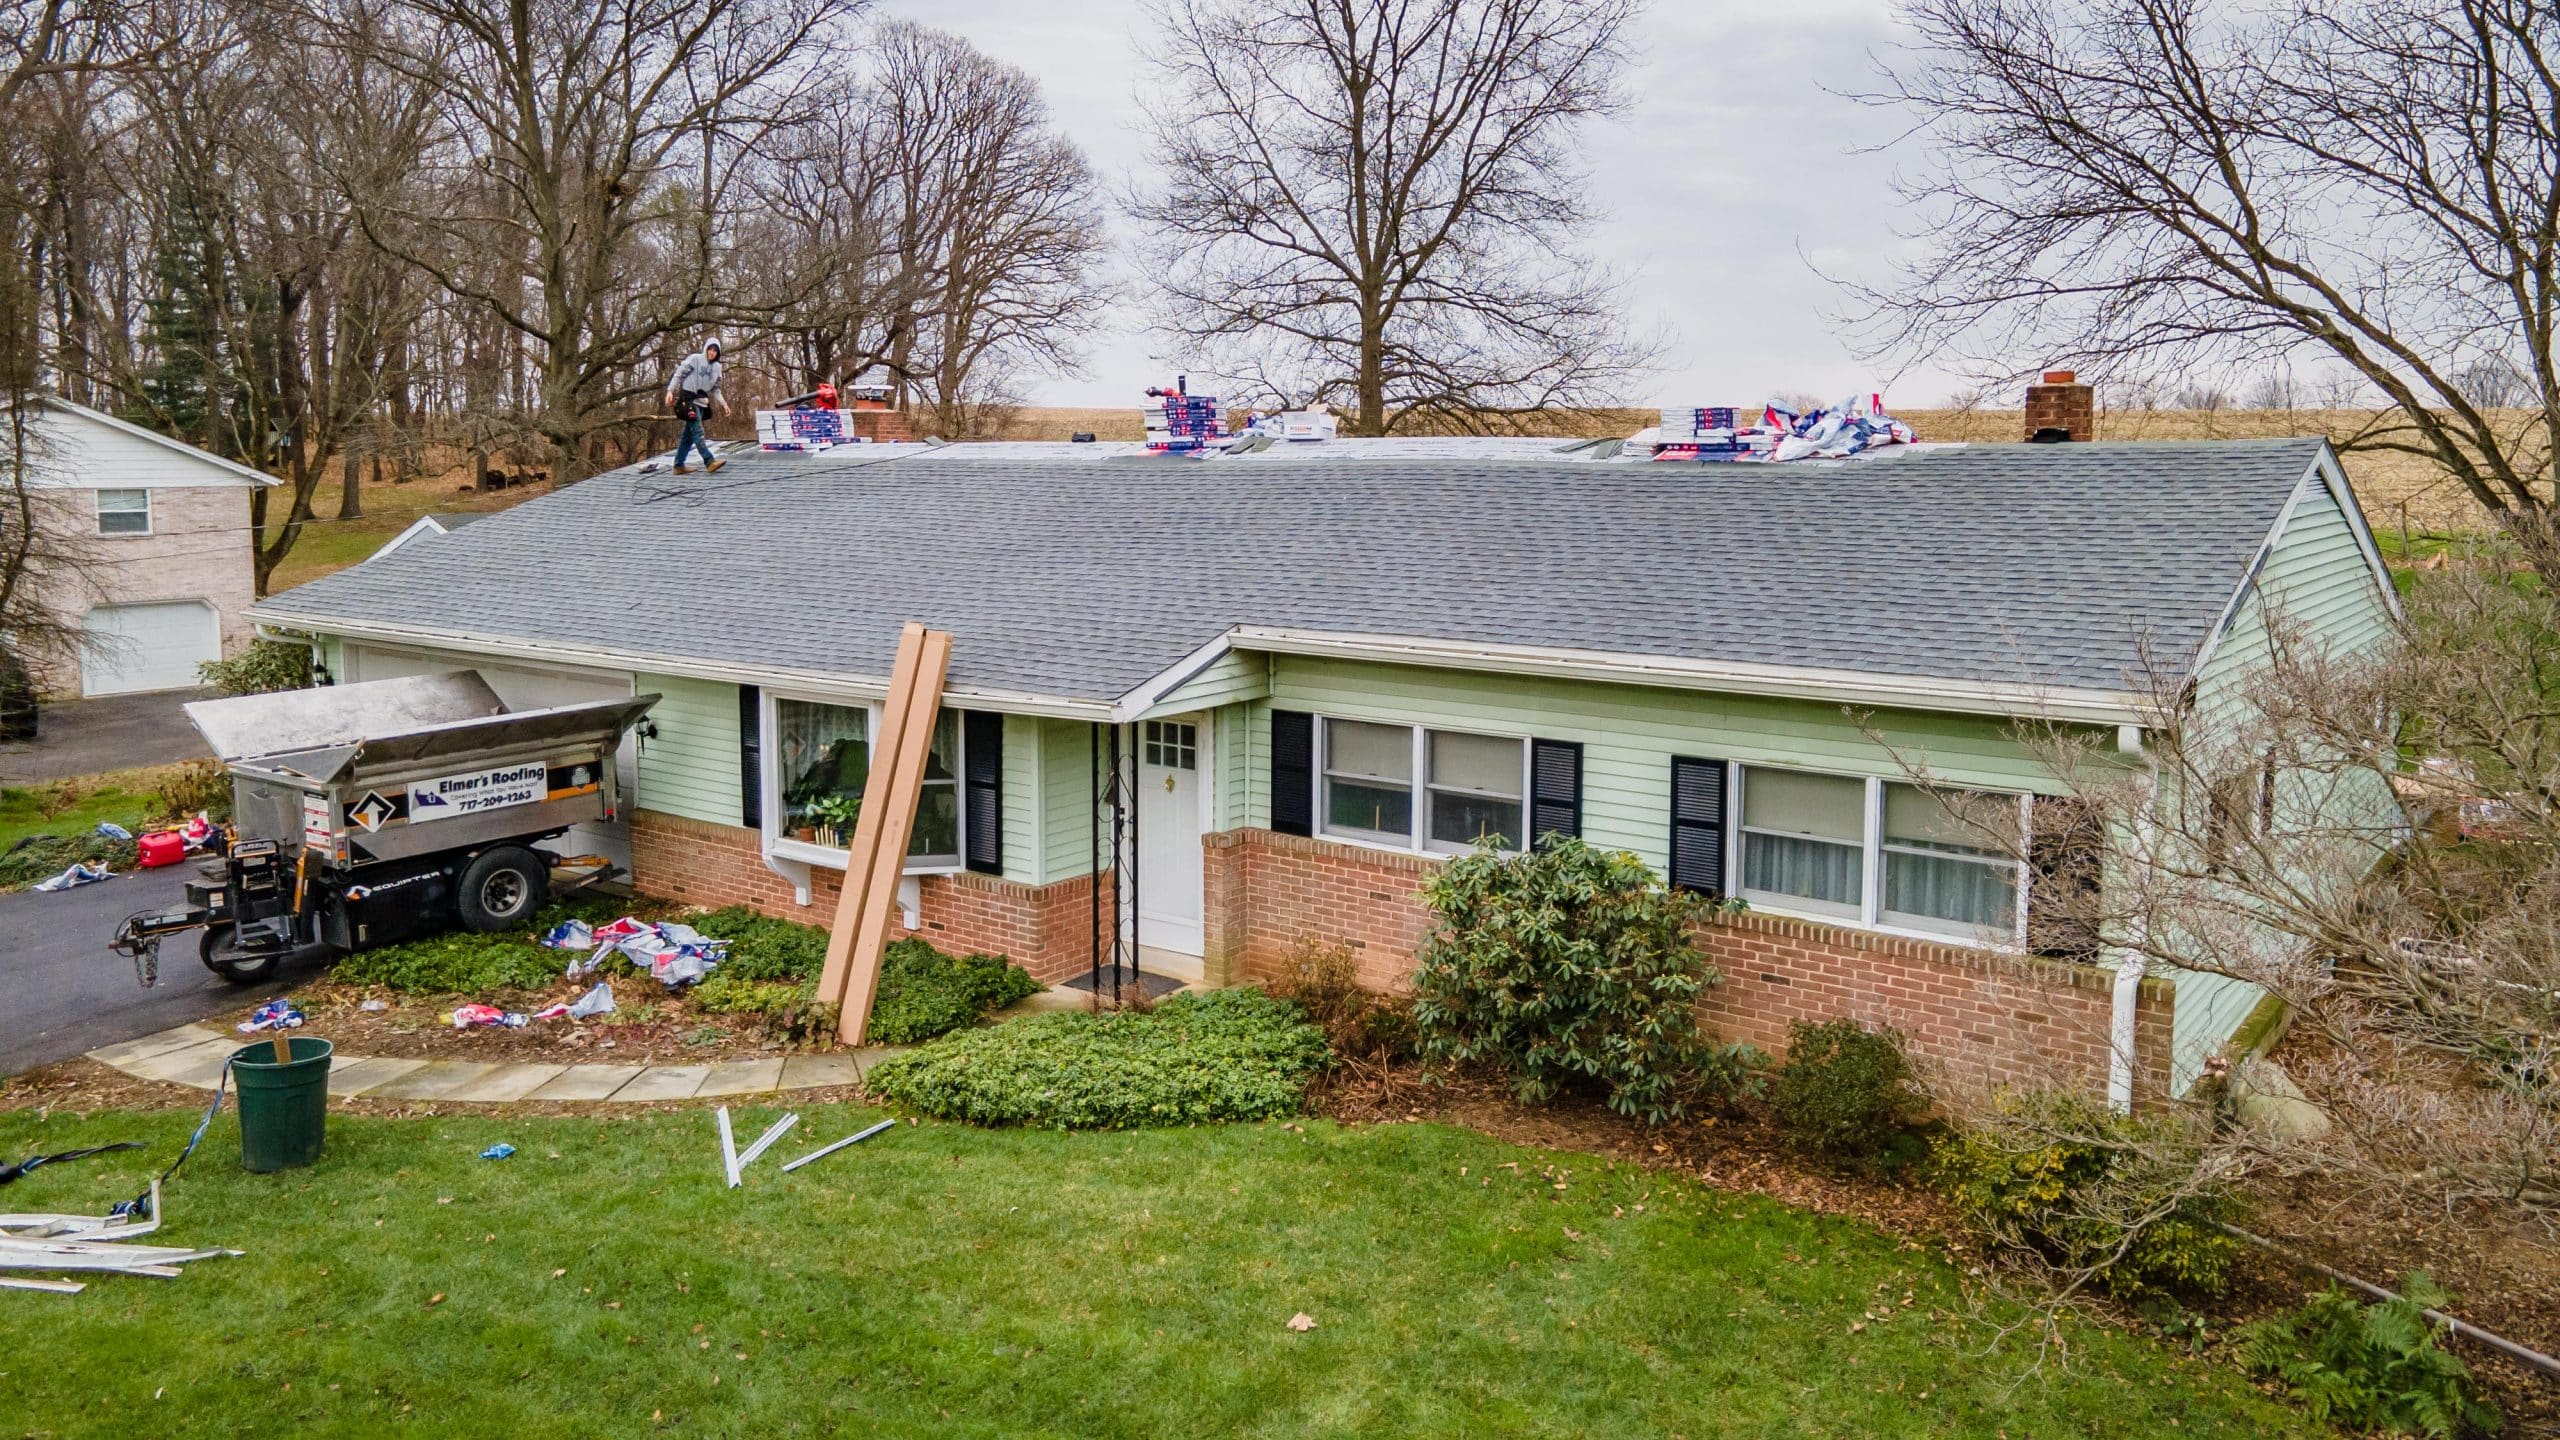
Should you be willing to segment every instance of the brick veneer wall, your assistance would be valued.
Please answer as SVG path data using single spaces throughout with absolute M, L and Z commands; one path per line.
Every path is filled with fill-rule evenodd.
M 1943 1084 L 1972 1091 L 2003 1084 L 2061 1085 L 2102 1092 L 2108 1080 L 2113 975 L 2102 970 L 1747 912 L 1699 925 L 1697 940 L 1726 978 L 1699 1006 L 1706 1025 L 1720 1035 L 1782 1053 L 1789 1021 L 1846 1017 L 1903 1031 L 1916 1063 Z M 1363 984 L 1386 990 L 1406 985 L 1430 920 L 1416 894 L 1441 861 L 1255 829 L 1240 829 L 1206 836 L 1205 964 L 1213 984 L 1277 979 L 1304 941 L 1348 946 Z M 2169 983 L 2145 980 L 2137 1013 L 2136 1097 L 2153 1104 L 2168 1095 L 2174 992 Z
M 901 913 L 892 915 L 891 939 L 919 936 L 944 951 L 1004 955 L 1043 982 L 1055 983 L 1087 968 L 1091 962 L 1092 885 L 1086 876 L 1037 887 L 974 872 L 921 877 L 918 930 L 906 930 Z M 812 867 L 810 904 L 799 905 L 792 885 L 763 862 L 757 832 L 639 808 L 632 813 L 633 885 L 643 892 L 686 903 L 713 906 L 744 903 L 778 918 L 827 926 L 833 922 L 841 889 L 841 872 Z M 1103 909 L 1105 933 L 1112 922 L 1110 890 L 1106 879 Z

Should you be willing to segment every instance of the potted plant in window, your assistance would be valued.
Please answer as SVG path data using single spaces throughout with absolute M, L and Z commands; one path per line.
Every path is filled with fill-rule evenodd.
M 805 814 L 814 827 L 813 840 L 816 844 L 833 848 L 847 848 L 849 834 L 858 817 L 860 802 L 858 797 L 835 793 L 818 798 L 807 807 Z

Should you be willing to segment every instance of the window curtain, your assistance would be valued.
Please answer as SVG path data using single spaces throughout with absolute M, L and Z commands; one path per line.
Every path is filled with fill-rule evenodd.
M 1745 834 L 1743 888 L 1857 908 L 1861 903 L 1861 855 L 1859 847 L 1794 836 L 1776 836 L 1753 832 Z
M 1885 856 L 1885 909 L 1892 915 L 1918 917 L 2009 936 L 2017 927 L 2015 882 L 2011 865 L 1892 851 Z
M 777 735 L 767 741 L 774 749 L 781 782 L 783 809 L 782 825 L 785 830 L 827 828 L 849 836 L 868 776 L 867 711 L 857 708 L 783 699 L 776 701 Z M 817 814 L 822 806 L 832 814 Z

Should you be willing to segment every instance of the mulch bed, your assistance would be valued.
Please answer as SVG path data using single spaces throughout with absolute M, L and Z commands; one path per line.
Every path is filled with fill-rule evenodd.
M 34 1109 L 84 1115 L 106 1111 L 165 1109 L 201 1110 L 210 1098 L 210 1091 L 136 1078 L 82 1057 L 0 1081 L 0 1110 Z M 758 1095 L 638 1103 L 521 1101 L 495 1105 L 332 1097 L 332 1111 L 394 1118 L 449 1115 L 600 1117 L 707 1110 L 716 1105 L 791 1108 L 860 1100 L 859 1086 L 840 1086 Z
M 419 997 L 325 981 L 296 989 L 291 997 L 308 1018 L 304 1033 L 328 1038 L 345 1055 L 503 1062 L 654 1064 L 707 1062 L 778 1055 L 813 1047 L 789 1045 L 742 1018 L 707 1014 L 643 977 L 613 979 L 616 1011 L 590 1020 L 532 1020 L 522 1028 L 501 1026 L 454 1028 L 450 1018 L 465 997 Z M 555 1000 L 573 1000 L 594 982 L 566 982 L 541 995 L 509 994 L 489 1002 L 529 1014 Z M 366 1001 L 380 1002 L 387 1008 L 365 1011 Z

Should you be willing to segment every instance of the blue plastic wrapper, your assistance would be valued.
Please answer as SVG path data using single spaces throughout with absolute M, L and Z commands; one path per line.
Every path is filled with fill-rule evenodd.
M 508 1143 L 500 1142 L 489 1147 L 481 1152 L 481 1158 L 488 1160 L 501 1160 L 511 1157 L 515 1152 L 515 1147 Z

